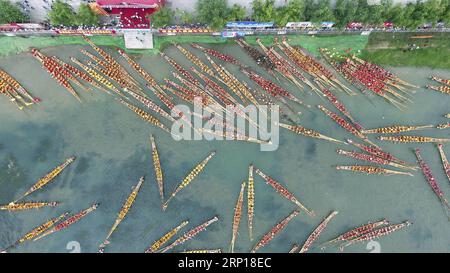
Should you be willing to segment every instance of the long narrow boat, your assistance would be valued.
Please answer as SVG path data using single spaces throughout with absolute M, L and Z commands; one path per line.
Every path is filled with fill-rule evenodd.
M 274 72 L 275 66 L 270 60 L 270 59 L 255 48 L 247 44 L 244 40 L 240 39 L 236 40 L 236 41 L 256 63 L 261 66 L 266 70 L 272 75 L 274 75 Z
M 115 82 L 123 89 L 127 89 L 134 92 L 141 92 L 142 95 L 142 90 L 140 86 L 138 86 L 128 79 L 122 76 L 122 75 L 119 71 L 114 68 L 109 67 L 107 68 L 103 68 L 88 60 L 87 65 L 102 75 L 107 77 Z
M 260 169 L 256 168 L 255 172 L 264 179 L 269 186 L 270 186 L 283 197 L 294 203 L 308 214 L 309 216 L 314 217 L 315 213 L 312 211 L 308 209 L 290 192 L 283 186 L 278 182 L 269 176 L 263 173 Z
M 170 58 L 165 54 L 164 53 L 160 53 L 161 56 L 174 68 L 184 77 L 191 82 L 195 84 L 200 85 L 200 82 L 190 73 L 180 65 Z
M 201 232 L 205 230 L 209 226 L 220 219 L 216 216 L 213 217 L 213 218 L 198 226 L 192 229 L 185 233 L 171 244 L 160 251 L 162 253 L 164 253 L 179 245 L 180 245 L 193 238 Z
M 283 67 L 287 67 L 286 68 L 291 74 L 302 82 L 309 86 L 317 95 L 318 91 L 317 87 L 312 84 L 303 74 L 299 69 L 293 65 L 285 58 L 275 50 L 275 46 L 280 46 L 276 38 L 275 37 L 274 43 L 274 47 L 273 47 L 269 49 L 269 54 L 273 55 L 276 57 Z
M 374 166 L 368 166 L 355 165 L 351 166 L 336 166 L 336 170 L 343 170 L 348 171 L 365 173 L 369 175 L 370 174 L 377 174 L 396 175 L 403 175 L 414 176 L 414 175 L 408 172 L 401 172 L 382 168 Z
M 146 80 L 148 84 L 155 88 L 160 88 L 158 84 L 155 79 L 134 60 L 129 56 L 121 49 L 118 49 L 118 53 L 127 61 L 132 68 L 142 76 L 142 78 Z
M 411 225 L 412 225 L 412 223 L 408 221 L 399 224 L 395 224 L 373 230 L 349 241 L 345 244 L 339 247 L 342 252 L 346 246 L 347 247 L 354 244 L 358 242 L 361 242 L 373 240 L 390 234 L 396 231 L 398 231 L 402 229 Z
M 144 177 L 141 177 L 137 185 L 132 188 L 132 192 L 131 193 L 128 197 L 126 201 L 123 205 L 114 223 L 102 244 L 100 245 L 100 249 L 104 248 L 106 245 L 110 244 L 109 238 L 110 238 L 120 224 L 125 218 L 135 201 L 139 192 L 144 181 Z
M 398 125 L 392 125 L 392 126 L 370 129 L 362 130 L 361 132 L 365 134 L 393 134 L 418 130 L 420 130 L 429 128 L 433 128 L 433 125 L 412 126 Z
M 179 225 L 173 229 L 168 232 L 159 239 L 152 244 L 145 252 L 146 253 L 154 253 L 162 246 L 166 243 L 174 236 L 184 227 L 190 222 L 186 220 L 187 221 L 184 221 Z
M 10 249 L 13 248 L 17 247 L 18 245 L 31 240 L 35 238 L 44 232 L 52 227 L 57 223 L 59 222 L 69 214 L 69 212 L 66 212 L 57 217 L 51 219 L 37 227 L 30 231 L 14 243 L 14 244 L 0 252 L 0 253 L 4 253 Z
M 388 160 L 371 155 L 360 153 L 353 151 L 347 151 L 339 149 L 337 151 L 338 154 L 359 160 L 377 164 L 382 165 L 387 165 L 398 168 L 402 168 L 410 170 L 416 170 L 416 168 L 412 167 L 405 166 Z
M 243 81 L 238 80 L 236 77 L 223 66 L 219 65 L 220 68 L 231 81 L 233 85 L 237 87 L 240 93 L 244 95 L 244 96 L 247 100 L 255 105 L 258 105 L 258 103 L 251 92 L 251 88 Z
M 81 50 L 81 52 L 92 60 L 87 62 L 95 65 L 95 69 L 101 72 L 105 75 L 119 83 L 120 83 L 123 88 L 127 87 L 133 90 L 142 94 L 142 90 L 138 82 L 119 64 L 117 62 L 114 64 L 109 61 L 98 57 L 85 50 Z
M 120 73 L 130 79 L 133 79 L 125 69 L 109 54 L 105 51 L 99 47 L 94 44 L 90 39 L 85 36 L 83 36 L 83 37 L 88 44 L 101 56 L 107 61 L 109 65 L 120 71 Z
M 79 69 L 72 65 L 66 63 L 59 59 L 55 56 L 52 57 L 52 58 L 59 63 L 66 69 L 74 75 L 84 81 L 95 87 L 100 90 L 105 91 L 89 74 Z
M 205 99 L 210 98 L 209 94 L 206 93 L 204 86 L 200 85 L 202 84 L 197 84 L 192 82 L 181 75 L 174 72 L 173 71 L 172 75 L 188 88 L 192 89 L 193 92 L 199 96 L 201 96 Z
M 196 56 L 184 48 L 179 45 L 176 45 L 177 49 L 181 51 L 186 58 L 190 60 L 193 64 L 200 68 L 201 70 L 207 74 L 212 77 L 215 77 L 215 75 L 212 69 L 205 64 Z
M 163 176 L 159 155 L 154 137 L 151 134 L 150 138 L 152 153 L 152 158 L 155 175 L 158 186 L 161 199 L 161 202 L 164 203 L 164 185 Z
M 384 141 L 388 141 L 396 143 L 435 143 L 450 142 L 450 139 L 435 138 L 431 137 L 415 136 L 400 135 L 398 136 L 382 136 L 378 137 L 378 139 Z
M 53 77 L 55 79 L 63 86 L 70 91 L 71 91 L 70 86 L 69 80 L 86 91 L 90 91 L 86 86 L 81 83 L 70 71 L 63 66 L 63 64 L 53 57 L 49 57 L 34 49 L 33 50 L 33 55 L 41 62 L 43 66 Z M 77 98 L 77 93 L 70 93 Z
M 349 241 L 367 233 L 368 233 L 381 226 L 388 225 L 389 221 L 385 219 L 382 219 L 382 220 L 371 223 L 366 224 L 352 229 L 325 243 L 324 242 L 321 246 L 321 250 L 325 248 L 325 246 L 331 245 L 336 243 L 341 242 Z
M 199 249 L 195 250 L 186 250 L 180 253 L 184 253 L 199 254 L 207 254 L 222 253 L 222 249 Z
M 309 129 L 299 125 L 290 125 L 282 123 L 279 123 L 279 126 L 286 129 L 291 131 L 299 135 L 302 135 L 310 137 L 324 140 L 340 144 L 346 144 L 346 143 L 327 136 L 325 136 L 311 129 Z
M 304 253 L 308 251 L 314 242 L 320 235 L 325 229 L 329 223 L 338 213 L 338 211 L 333 211 L 323 220 L 309 236 L 300 250 L 299 253 Z
M 177 79 L 189 89 L 193 91 L 196 95 L 196 96 L 200 96 L 202 98 L 202 102 L 207 106 L 209 106 L 212 104 L 219 104 L 212 96 L 207 93 L 205 88 L 199 85 L 197 85 L 184 78 L 178 74 L 174 73 L 173 72 L 173 76 Z
M 53 170 L 42 178 L 21 196 L 13 202 L 11 203 L 15 203 L 20 200 L 45 186 L 51 182 L 67 167 L 72 163 L 75 161 L 76 157 L 72 156 L 65 160 L 62 164 L 58 166 Z
M 241 186 L 241 189 L 235 206 L 233 219 L 232 230 L 232 237 L 230 245 L 230 253 L 234 253 L 234 249 L 235 243 L 237 236 L 240 222 L 242 214 L 243 201 L 246 182 L 244 181 Z
M 335 122 L 340 126 L 350 133 L 364 141 L 374 146 L 377 146 L 372 142 L 363 134 L 351 124 L 341 117 L 335 113 L 329 110 L 323 106 L 322 105 L 318 105 L 318 107 L 321 111 Z
M 448 86 L 437 86 L 427 85 L 426 88 L 432 90 L 440 92 L 444 94 L 446 94 L 450 95 L 450 87 Z
M 294 77 L 288 68 L 288 67 L 275 53 L 275 52 L 268 49 L 263 45 L 259 37 L 256 41 L 260 47 L 266 55 L 270 61 L 274 64 L 276 70 L 284 77 L 295 85 L 302 91 L 304 90 L 304 86 Z
M 231 75 L 226 73 L 224 68 L 215 63 L 209 56 L 206 56 L 207 59 L 212 66 L 214 68 L 222 82 L 227 86 L 230 91 L 238 97 L 244 105 L 247 100 L 246 101 L 246 96 L 242 93 L 239 87 L 235 81 L 229 76 Z
M 11 92 L 13 88 L 5 81 L 1 79 L 0 80 L 0 93 L 4 95 L 13 103 L 14 103 L 19 110 L 23 110 L 24 106 L 21 105 L 17 100 L 11 93 Z
M 386 76 L 388 79 L 396 81 L 400 84 L 406 86 L 414 88 L 419 88 L 418 86 L 414 85 L 402 80 L 391 72 L 378 65 L 371 63 L 368 62 L 359 58 L 355 55 L 352 55 L 352 58 L 358 62 L 362 64 L 363 64 L 367 65 L 371 67 L 376 71 L 378 71 Z
M 255 253 L 258 250 L 266 245 L 277 235 L 282 231 L 293 218 L 300 214 L 299 210 L 295 210 L 284 219 L 278 223 L 267 233 L 263 236 L 259 242 L 255 245 L 251 251 L 251 253 Z
M 431 76 L 430 79 L 434 81 L 438 82 L 442 84 L 448 85 L 450 88 L 450 81 L 449 79 L 445 79 L 435 76 Z
M 435 194 L 438 198 L 443 206 L 446 210 L 447 216 L 450 211 L 450 205 L 447 199 L 445 198 L 444 193 L 441 189 L 437 181 L 431 171 L 431 169 L 427 163 L 424 160 L 421 155 L 421 153 L 419 149 L 415 149 L 415 154 L 417 158 L 419 165 L 428 183 L 432 189 Z
M 417 167 L 414 165 L 406 162 L 396 157 L 389 153 L 385 152 L 378 147 L 365 145 L 356 142 L 350 139 L 347 139 L 347 142 L 352 145 L 368 153 L 387 160 L 393 162 L 397 163 L 404 166 L 413 167 Z
M 95 51 L 112 65 L 118 65 L 117 61 L 110 55 L 105 51 L 99 47 L 94 43 L 86 36 L 82 35 L 83 38 Z
M 320 51 L 325 58 L 329 63 L 332 66 L 348 80 L 362 91 L 368 90 L 383 98 L 401 110 L 405 109 L 404 101 L 412 101 L 393 90 L 389 87 L 390 82 L 384 71 L 378 73 L 378 68 L 374 69 L 363 64 L 355 63 L 350 57 L 344 56 L 321 49 Z M 337 58 L 340 59 L 341 63 L 339 63 L 335 60 L 331 59 L 333 55 L 337 55 Z M 393 95 L 395 99 L 391 97 Z
M 95 55 L 86 50 L 82 49 L 79 51 L 86 56 L 91 60 L 93 61 L 99 66 L 103 68 L 110 67 L 114 67 L 114 66 L 102 57 L 95 56 Z
M 315 82 L 320 82 L 328 86 L 334 87 L 334 84 L 321 73 L 318 73 L 318 69 L 313 71 L 308 67 L 307 62 L 301 61 L 296 54 L 290 50 L 285 46 L 275 41 L 275 43 L 280 50 L 288 57 L 291 62 L 292 62 L 297 66 L 291 65 L 288 61 L 285 65 L 289 65 L 290 69 L 295 75 L 309 86 L 311 87 L 311 89 L 317 93 L 318 89 L 302 74 L 303 73 L 296 68 L 299 68 L 309 75 L 313 77 Z
M 156 118 L 138 107 L 131 104 L 121 99 L 117 99 L 120 103 L 124 105 L 132 111 L 142 119 L 153 125 L 158 127 L 164 131 L 170 134 L 170 130 L 161 122 Z
M 0 69 L 0 78 L 2 78 L 10 85 L 15 88 L 15 90 L 21 94 L 22 95 L 28 98 L 31 102 L 36 103 L 40 102 L 41 100 L 38 98 L 33 97 L 19 82 L 7 73 L 4 70 Z
M 200 174 L 211 159 L 215 156 L 216 152 L 217 151 L 213 151 L 201 162 L 197 165 L 191 171 L 183 180 L 178 186 L 176 189 L 166 201 L 163 206 L 163 210 L 167 209 L 167 207 L 169 203 L 182 189 L 186 187 Z
M 190 45 L 192 46 L 192 47 L 202 51 L 204 53 L 217 58 L 225 62 L 239 66 L 243 66 L 238 60 L 233 57 L 229 55 L 226 55 L 218 51 L 213 49 L 205 48 L 197 44 L 194 43 Z
M 445 154 L 443 144 L 440 144 L 440 142 L 437 146 L 441 159 L 444 170 L 449 181 L 450 181 L 450 164 Z
M 349 111 L 345 106 L 344 104 L 340 102 L 336 96 L 329 90 L 320 86 L 322 87 L 320 90 L 322 93 L 335 107 L 337 109 L 346 117 L 351 121 L 356 128 L 358 130 L 359 130 L 364 133 L 362 129 L 362 127 L 352 116 Z
M 80 102 L 81 102 L 81 99 L 78 94 L 70 84 L 66 77 L 65 78 L 62 74 L 64 70 L 64 69 L 61 65 L 56 65 L 56 62 L 52 62 L 48 63 L 49 58 L 43 55 L 35 49 L 32 49 L 32 52 L 33 56 L 41 62 L 43 66 L 51 76 Z
M 172 110 L 177 108 L 175 108 L 175 104 L 171 101 L 174 99 L 170 97 L 167 93 L 158 91 L 158 90 L 148 85 L 145 86 L 150 89 L 159 100 L 168 108 L 172 111 Z
M 17 211 L 21 211 L 33 209 L 37 209 L 45 207 L 55 207 L 59 205 L 61 203 L 57 202 L 28 202 L 24 203 L 11 203 L 7 205 L 0 205 L 0 210 Z
M 272 82 L 266 79 L 254 72 L 247 69 L 242 69 L 241 71 L 245 74 L 273 97 L 276 98 L 285 98 L 297 103 L 308 108 L 312 107 L 304 102 L 293 95 L 288 91 Z
M 198 132 L 203 133 L 203 135 L 211 135 L 217 137 L 222 140 L 227 140 L 242 141 L 259 144 L 268 144 L 269 142 L 253 138 L 239 133 L 235 131 L 230 131 L 230 130 L 229 126 L 226 130 L 222 131 L 205 129 L 203 128 L 198 130 Z M 215 124 L 212 122 L 217 122 L 217 120 L 215 119 L 211 121 L 211 124 Z M 232 130 L 234 129 L 236 128 L 232 128 Z
M 229 105 L 233 105 L 233 107 L 236 103 L 235 99 L 229 94 L 219 85 L 197 70 L 193 67 L 191 67 L 191 71 L 204 81 L 206 84 L 207 90 L 217 98 L 222 104 L 226 106 Z
M 450 123 L 448 122 L 446 123 L 440 124 L 436 126 L 437 129 L 441 129 L 442 130 L 450 128 Z
M 97 209 L 99 205 L 98 203 L 97 203 L 86 209 L 81 211 L 78 213 L 70 217 L 44 233 L 40 236 L 34 239 L 33 241 L 36 241 L 56 232 L 63 230 L 74 224 L 79 221 L 86 216 Z
M 247 195 L 248 225 L 249 235 L 250 241 L 253 241 L 253 226 L 254 216 L 255 202 L 254 181 L 253 172 L 254 166 L 250 164 L 248 171 L 248 182 Z
M 149 98 L 148 98 L 128 89 L 124 89 L 125 92 L 130 95 L 149 109 L 151 110 L 172 122 L 176 121 L 175 120 L 172 116 L 163 109 Z
M 285 48 L 284 53 L 292 59 L 298 66 L 307 70 L 311 75 L 333 87 L 337 85 L 343 91 L 350 95 L 354 95 L 354 92 L 338 80 L 334 74 L 318 61 L 312 57 L 306 54 L 299 48 L 295 48 L 288 44 L 286 37 L 283 37 L 282 42 Z M 289 55 L 285 53 L 291 53 Z
M 300 251 L 300 246 L 297 244 L 293 244 L 291 247 L 291 248 L 288 253 L 298 253 L 299 249 Z
M 183 99 L 187 101 L 189 101 L 192 105 L 193 103 L 195 98 L 198 97 L 202 99 L 202 102 L 207 104 L 208 99 L 204 93 L 200 93 L 197 89 L 191 89 L 187 88 L 168 79 L 164 79 L 167 85 L 182 93 L 183 93 L 183 95 L 187 96 L 188 99 Z M 178 79 L 179 79 L 177 73 L 173 75 Z M 183 82 L 181 79 L 179 81 Z
M 122 93 L 108 80 L 92 68 L 80 62 L 80 61 L 73 57 L 71 57 L 71 61 L 73 62 L 79 66 L 85 71 L 93 78 L 97 80 L 99 82 L 109 90 L 113 91 L 113 92 L 122 97 L 124 97 L 123 93 Z M 108 94 L 112 94 L 108 91 L 107 92 Z M 104 88 L 100 90 L 104 91 Z
M 7 93 L 15 99 L 13 100 L 18 100 L 25 106 L 30 106 L 34 104 L 33 102 L 27 102 L 23 97 L 23 96 L 18 93 L 13 86 L 6 82 L 4 79 L 0 78 L 0 92 L 3 93 Z

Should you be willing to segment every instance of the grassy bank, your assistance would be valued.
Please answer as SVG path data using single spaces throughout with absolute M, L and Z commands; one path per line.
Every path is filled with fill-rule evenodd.
M 447 57 L 450 56 L 450 49 L 432 48 L 428 48 L 411 51 L 405 51 L 401 49 L 385 49 L 373 51 L 372 52 L 364 51 L 361 57 L 369 61 L 380 65 L 399 66 L 405 66 L 426 67 L 437 68 L 450 69 L 450 58 Z
M 16 37 L 0 36 L 0 56 L 5 56 L 11 54 L 15 54 L 27 51 L 34 47 L 39 49 L 48 47 L 66 45 L 82 45 L 86 43 L 81 36 L 57 36 L 51 37 L 47 36 L 37 37 L 39 36 L 30 37 L 14 36 Z M 149 50 L 127 50 L 128 53 L 134 53 L 150 55 L 156 54 L 166 46 L 171 43 L 177 42 L 178 43 L 189 43 L 193 42 L 206 43 L 226 43 L 227 41 L 221 38 L 216 38 L 209 36 L 171 36 L 167 37 L 155 37 L 154 44 L 155 49 Z M 125 49 L 125 44 L 122 36 L 93 36 L 89 38 L 99 46 L 113 46 Z
M 11 54 L 15 54 L 27 51 L 33 47 L 37 49 L 55 46 L 68 45 L 77 45 L 86 44 L 82 37 L 78 36 L 33 37 L 14 37 L 0 36 L 0 56 L 5 56 Z M 317 53 L 317 49 L 321 47 L 334 47 L 340 49 L 352 48 L 356 50 L 361 50 L 366 46 L 368 39 L 366 36 L 351 35 L 345 36 L 317 36 L 296 35 L 288 37 L 291 45 L 300 45 L 314 53 Z M 188 35 L 184 36 L 154 36 L 154 49 L 150 50 L 127 50 L 128 53 L 133 53 L 149 55 L 153 55 L 158 53 L 163 50 L 167 46 L 173 43 L 203 43 L 216 44 L 233 43 L 232 40 L 222 38 L 203 35 Z M 125 49 L 123 37 L 119 36 L 91 36 L 93 42 L 101 46 L 113 46 Z M 263 36 L 262 40 L 265 45 L 272 45 L 275 36 Z M 256 37 L 250 36 L 245 39 L 251 44 L 256 44 Z
M 424 66 L 428 67 L 450 69 L 450 59 L 447 57 L 450 56 L 450 33 L 418 33 L 414 34 L 410 33 L 373 33 L 370 37 L 366 48 L 363 53 L 362 58 L 381 65 L 400 66 Z M 429 35 L 433 36 L 432 38 L 420 39 L 415 39 L 416 36 L 427 36 Z M 414 46 L 415 50 L 409 50 Z
M 297 45 L 301 46 L 305 48 L 312 53 L 318 55 L 318 48 L 335 48 L 338 50 L 346 50 L 350 48 L 355 51 L 362 50 L 365 48 L 368 42 L 368 36 L 354 35 L 322 35 L 318 36 L 304 35 L 291 35 L 287 36 L 290 45 Z M 264 45 L 269 45 L 273 44 L 274 36 L 264 36 L 261 39 Z M 257 37 L 253 36 L 246 37 L 247 43 L 256 45 L 256 41 Z

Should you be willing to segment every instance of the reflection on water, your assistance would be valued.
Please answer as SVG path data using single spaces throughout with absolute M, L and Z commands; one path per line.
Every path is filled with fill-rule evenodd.
M 189 218 L 191 228 L 218 214 L 220 220 L 194 239 L 175 249 L 218 248 L 227 249 L 230 241 L 233 210 L 242 181 L 246 179 L 248 165 L 252 163 L 282 183 L 318 215 L 314 220 L 303 213 L 291 222 L 283 233 L 260 251 L 267 252 L 287 252 L 293 243 L 302 244 L 313 229 L 332 210 L 339 210 L 339 214 L 329 225 L 319 240 L 325 241 L 355 226 L 386 217 L 395 223 L 409 219 L 415 224 L 404 231 L 380 240 L 381 252 L 450 251 L 449 223 L 431 190 L 419 172 L 413 178 L 396 176 L 367 176 L 335 171 L 332 165 L 357 163 L 350 159 L 336 155 L 337 145 L 307 138 L 282 130 L 279 149 L 274 152 L 260 152 L 257 144 L 230 142 L 176 142 L 163 132 L 150 126 L 103 93 L 80 93 L 86 103 L 80 104 L 55 82 L 28 53 L 0 59 L 0 67 L 9 72 L 44 102 L 20 113 L 2 97 L 0 101 L 0 203 L 8 203 L 55 166 L 71 155 L 77 156 L 77 161 L 49 186 L 31 196 L 26 200 L 62 201 L 61 207 L 14 213 L 0 212 L 0 248 L 8 245 L 29 230 L 64 211 L 77 212 L 95 202 L 101 202 L 99 209 L 69 229 L 35 242 L 25 244 L 14 250 L 22 252 L 69 252 L 66 247 L 69 242 L 78 241 L 83 252 L 94 252 L 105 236 L 132 187 L 143 174 L 147 178 L 133 208 L 114 234 L 107 252 L 142 252 L 155 240 L 182 221 Z M 363 126 L 369 128 L 396 124 L 437 124 L 447 121 L 441 116 L 448 111 L 449 97 L 420 88 L 415 95 L 415 102 L 403 113 L 376 97 L 361 95 L 353 97 L 337 94 Z M 254 232 L 256 241 L 296 207 L 277 194 L 255 175 L 255 209 Z M 149 134 L 155 134 L 165 178 L 165 189 L 167 197 L 193 166 L 214 149 L 217 153 L 200 176 L 171 202 L 166 212 L 162 212 L 158 190 L 153 173 L 149 140 Z M 301 111 L 300 124 L 341 140 L 350 136 L 315 108 L 308 110 L 292 105 L 296 111 Z M 427 78 L 431 73 L 450 78 L 450 72 L 418 68 L 395 68 L 401 78 L 423 87 L 428 82 Z M 431 166 L 445 193 L 450 197 L 450 185 L 443 173 L 436 147 L 429 145 L 421 145 L 425 159 Z M 159 81 L 169 76 L 169 66 L 158 57 L 139 57 L 138 62 Z M 67 61 L 71 55 L 83 60 L 79 45 L 45 49 L 46 54 L 56 55 Z M 414 156 L 410 149 L 418 145 L 401 145 L 381 143 L 382 147 L 407 161 L 414 162 Z M 235 251 L 249 251 L 256 242 L 249 242 L 246 217 L 244 212 Z M 251 65 L 251 60 L 237 46 L 221 45 L 217 48 Z M 171 46 L 165 53 L 186 66 L 188 62 Z M 449 138 L 449 131 L 427 130 L 418 134 Z M 302 96 L 308 104 L 315 105 L 325 103 L 311 94 Z M 349 247 L 347 251 L 367 252 L 365 243 Z M 295 94 L 301 95 L 293 86 L 285 85 Z M 226 65 L 237 74 L 239 69 Z

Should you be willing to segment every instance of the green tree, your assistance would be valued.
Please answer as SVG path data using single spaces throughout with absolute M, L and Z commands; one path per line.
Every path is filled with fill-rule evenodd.
M 66 26 L 71 25 L 75 25 L 76 23 L 76 17 L 75 13 L 72 8 L 69 4 L 64 2 L 61 0 L 56 0 L 53 4 L 50 11 L 49 10 L 48 16 L 52 25 L 64 25 Z
M 169 8 L 167 7 L 161 7 L 155 12 L 150 16 L 150 18 L 152 26 L 157 28 L 166 26 L 172 23 L 175 12 Z
M 274 21 L 276 26 L 281 27 L 285 26 L 289 21 L 289 17 L 288 10 L 286 6 L 281 6 L 276 8 L 275 9 L 275 19 Z
M 246 9 L 242 6 L 237 4 L 234 4 L 233 6 L 229 8 L 227 17 L 228 21 L 242 21 L 246 18 L 247 14 L 247 13 Z
M 261 21 L 259 22 L 268 21 L 272 21 L 275 19 L 276 13 L 275 4 L 275 0 L 253 0 L 252 5 L 252 9 L 253 13 L 252 18 L 256 21 Z
M 81 4 L 79 7 L 77 14 L 76 19 L 77 24 L 90 25 L 98 25 L 99 21 L 99 15 L 93 12 L 89 6 L 90 5 L 85 4 Z
M 446 2 L 446 4 L 443 4 L 444 10 L 442 13 L 440 20 L 445 23 L 450 24 L 450 0 L 445 0 Z
M 406 27 L 410 27 L 413 25 L 414 25 L 412 18 L 412 14 L 414 13 L 415 8 L 415 4 L 413 3 L 407 3 L 407 4 L 403 9 L 403 15 L 400 22 L 400 25 Z
M 194 22 L 194 18 L 195 19 L 193 14 L 184 10 L 178 9 L 176 9 L 175 14 L 175 16 L 180 20 L 178 21 L 182 24 L 190 24 Z
M 383 9 L 382 14 L 383 21 L 387 21 L 388 14 L 389 14 L 391 9 L 393 8 L 394 4 L 393 5 L 393 0 L 381 0 L 380 3 Z
M 287 17 L 289 21 L 291 21 L 296 22 L 305 20 L 304 14 L 305 12 L 305 1 L 303 0 L 290 0 L 287 5 L 286 8 Z
M 369 12 L 369 6 L 367 0 L 358 0 L 357 3 L 357 7 L 355 15 L 355 21 L 366 23 L 368 22 Z
M 422 1 L 418 0 L 415 5 L 413 11 L 411 15 L 409 25 L 407 25 L 411 28 L 416 28 L 421 25 L 425 23 L 427 23 L 427 17 L 428 17 L 426 5 Z
M 384 22 L 383 14 L 384 12 L 384 8 L 382 5 L 378 4 L 379 5 L 370 5 L 368 6 L 367 23 L 371 24 L 372 25 L 377 26 Z
M 401 27 L 405 26 L 404 21 L 405 23 L 404 16 L 404 10 L 401 4 L 396 4 L 386 12 L 385 19 L 387 21 L 394 23 L 394 25 Z
M 338 27 L 342 27 L 349 23 L 347 20 L 347 10 L 346 8 L 347 0 L 337 0 L 335 5 L 334 14 L 335 17 L 337 22 L 336 21 L 336 26 Z
M 199 0 L 197 3 L 197 8 L 198 18 L 201 23 L 208 24 L 211 28 L 215 29 L 219 29 L 223 28 L 226 22 L 228 9 L 227 6 L 227 0 Z
M 330 0 L 318 0 L 315 11 L 314 12 L 312 20 L 316 22 L 326 21 L 330 21 L 334 20 L 333 10 L 332 12 L 331 7 Z
M 425 19 L 430 22 L 434 25 L 441 19 L 447 7 L 445 5 L 445 1 L 439 0 L 428 0 L 425 4 L 426 13 L 426 17 Z
M 312 19 L 314 16 L 316 7 L 315 2 L 315 0 L 305 0 L 304 3 L 304 19 L 308 21 L 312 20 Z
M 0 0 L 0 24 L 19 22 L 25 22 L 29 20 L 27 16 L 23 13 L 17 5 L 11 3 L 10 1 L 6 0 Z

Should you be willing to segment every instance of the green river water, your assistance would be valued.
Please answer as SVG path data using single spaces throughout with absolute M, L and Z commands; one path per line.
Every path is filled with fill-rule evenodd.
M 169 135 L 139 119 L 136 115 L 116 102 L 109 96 L 97 91 L 90 94 L 78 89 L 84 101 L 81 105 L 51 78 L 29 53 L 0 58 L 0 68 L 6 70 L 43 102 L 21 112 L 4 97 L 0 97 L 0 204 L 6 204 L 16 198 L 46 173 L 73 154 L 78 159 L 60 175 L 52 184 L 28 197 L 26 201 L 62 201 L 60 207 L 20 212 L 0 211 L 0 249 L 9 245 L 33 228 L 65 211 L 77 212 L 98 201 L 101 207 L 68 229 L 51 235 L 39 241 L 22 244 L 11 252 L 70 252 L 71 241 L 78 242 L 82 252 L 95 252 L 107 234 L 128 194 L 141 176 L 147 178 L 129 214 L 113 235 L 106 252 L 141 252 L 170 229 L 186 219 L 191 220 L 187 230 L 217 215 L 221 219 L 191 241 L 173 250 L 221 248 L 227 252 L 231 238 L 233 211 L 242 181 L 246 179 L 249 164 L 253 164 L 283 184 L 318 215 L 314 219 L 302 212 L 270 243 L 260 252 L 287 252 L 293 243 L 302 244 L 313 230 L 330 211 L 337 210 L 338 214 L 319 238 L 318 243 L 331 239 L 353 227 L 384 218 L 396 223 L 409 220 L 415 224 L 404 230 L 377 240 L 381 252 L 450 252 L 450 223 L 433 192 L 420 172 L 415 172 L 413 176 L 372 176 L 336 171 L 333 166 L 360 163 L 336 154 L 336 148 L 349 150 L 353 148 L 296 135 L 281 129 L 279 148 L 273 152 L 261 152 L 258 145 L 252 143 L 221 141 L 174 141 Z M 337 94 L 361 124 L 367 128 L 379 127 L 394 124 L 437 124 L 446 122 L 442 115 L 450 111 L 448 96 L 421 88 L 414 95 L 414 103 L 405 111 L 400 111 L 379 98 L 360 94 L 350 97 L 342 93 Z M 248 252 L 263 235 L 297 207 L 278 195 L 255 174 L 255 199 L 254 242 L 249 241 L 245 205 L 235 252 Z M 171 202 L 167 210 L 163 213 L 153 171 L 149 138 L 154 133 L 158 146 L 165 180 L 166 196 L 170 194 L 189 171 L 213 150 L 218 152 L 200 175 Z M 342 140 L 351 136 L 320 112 L 314 105 L 325 103 L 312 94 L 303 95 L 292 86 L 284 85 L 314 107 L 310 110 L 293 105 L 295 109 L 302 111 L 301 124 L 335 138 Z M 436 147 L 432 144 L 404 145 L 376 141 L 384 149 L 409 162 L 416 161 L 411 148 L 420 147 L 446 195 L 450 199 L 450 184 L 445 176 Z M 403 79 L 420 86 L 430 83 L 428 78 L 432 73 L 450 79 L 450 71 L 404 67 L 391 69 Z M 144 56 L 137 61 L 161 83 L 172 69 L 158 56 Z M 42 50 L 45 54 L 58 56 L 67 61 L 71 55 L 82 59 L 81 46 L 62 46 Z M 233 55 L 248 65 L 256 66 L 239 47 L 231 45 L 218 45 L 213 47 Z M 448 138 L 450 130 L 434 130 L 419 131 L 418 135 Z M 175 47 L 169 47 L 165 52 L 186 67 L 188 62 Z M 370 252 L 365 242 L 347 248 L 345 252 Z M 318 247 L 312 247 L 311 252 L 322 252 Z M 328 248 L 328 252 L 338 252 L 338 248 Z M 445 149 L 450 157 L 450 144 Z M 238 69 L 225 65 L 234 72 Z M 328 109 L 336 110 L 327 102 Z

